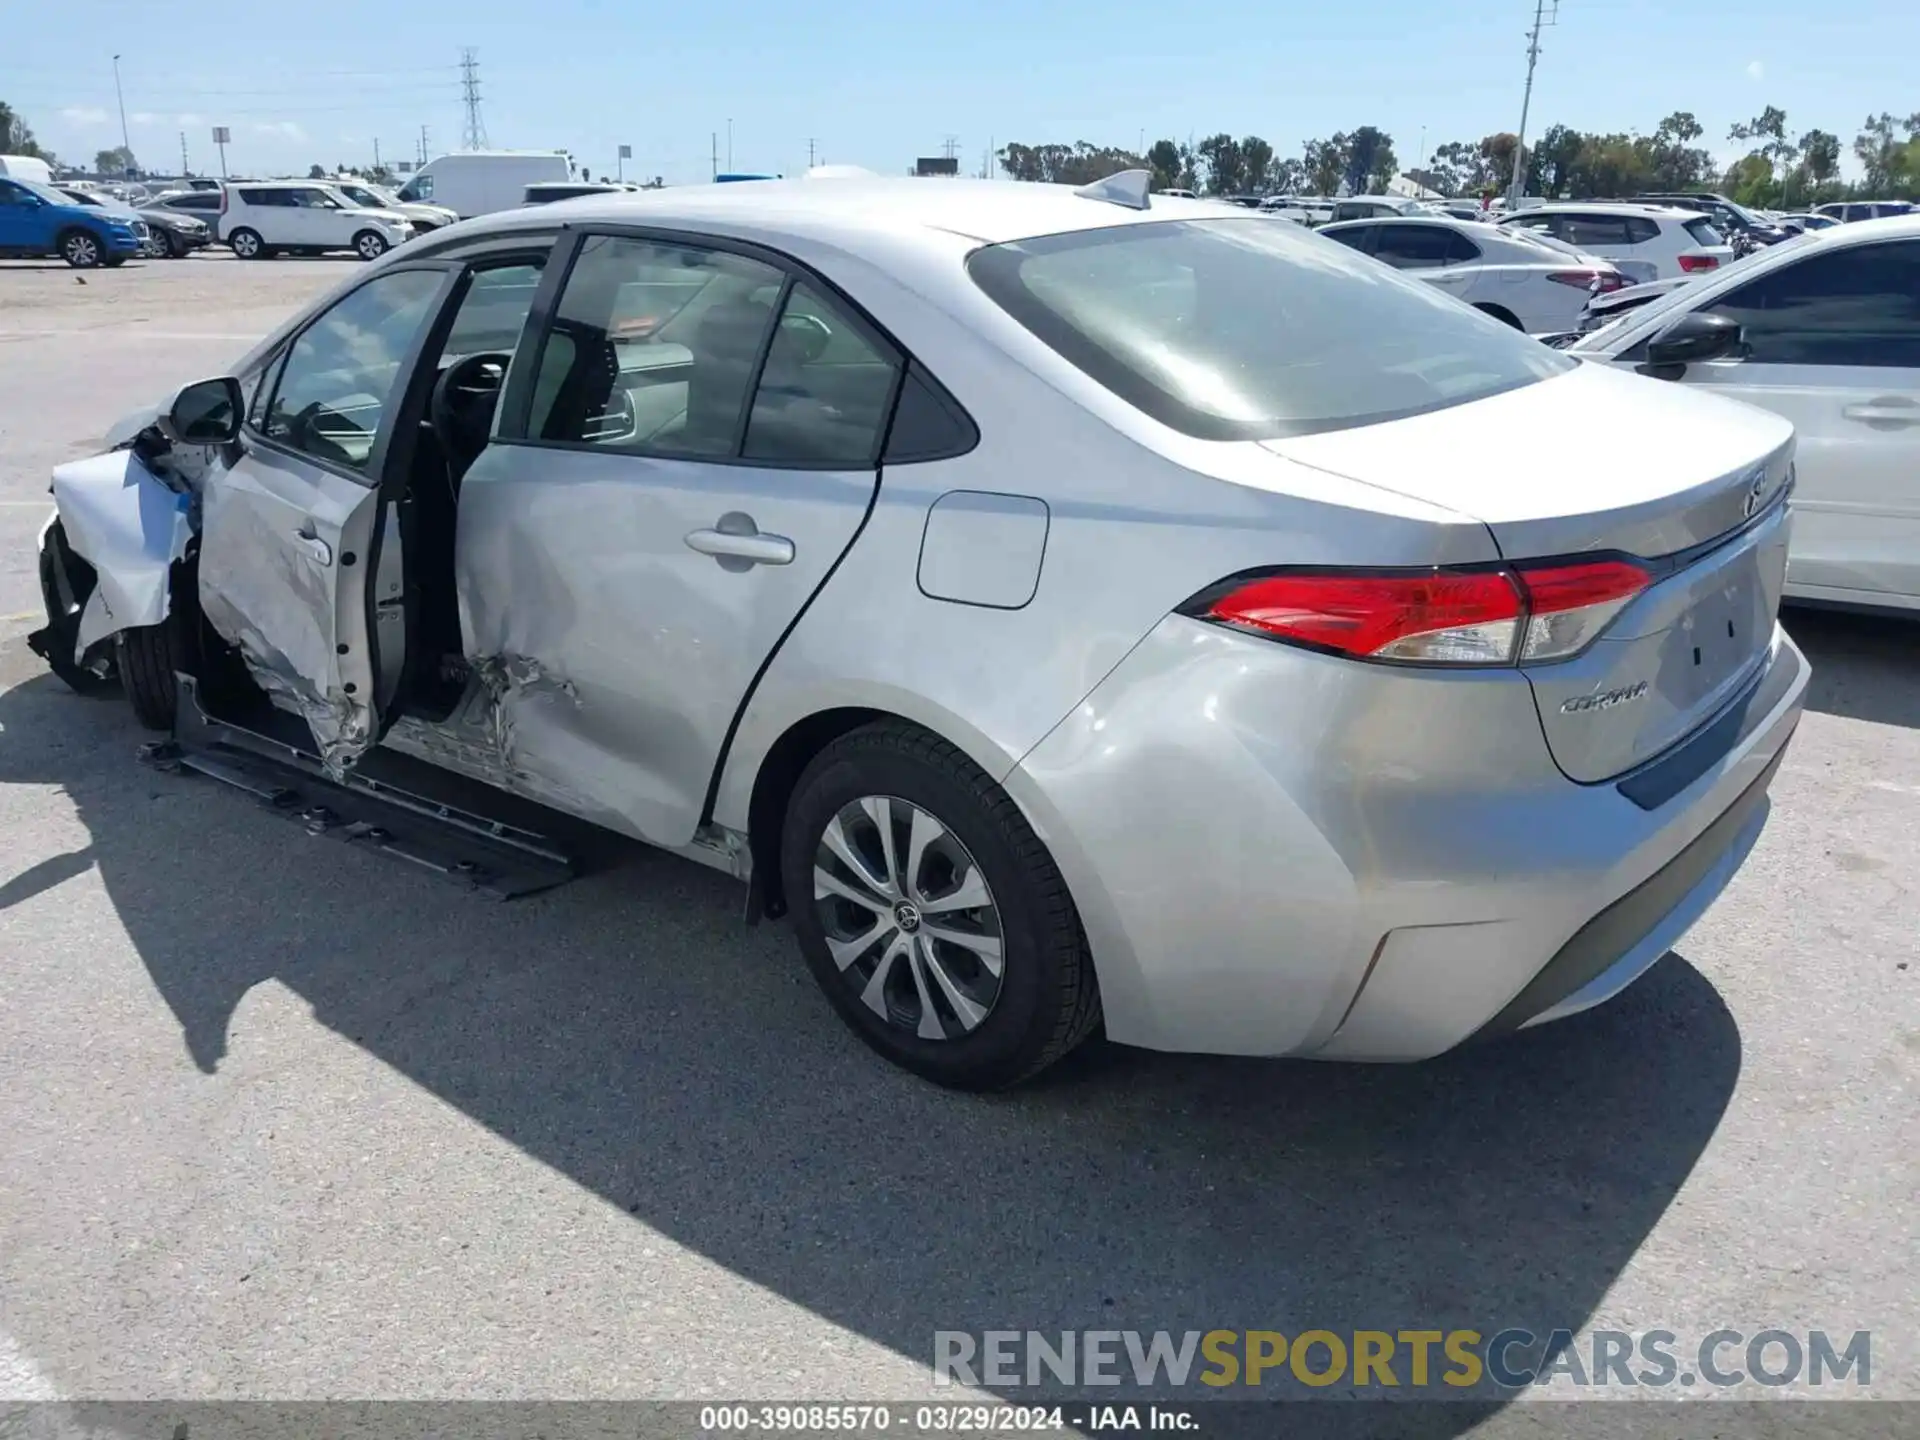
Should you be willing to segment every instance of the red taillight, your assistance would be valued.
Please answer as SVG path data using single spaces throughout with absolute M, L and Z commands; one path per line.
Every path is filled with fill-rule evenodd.
M 1503 665 L 1565 658 L 1585 648 L 1651 579 L 1645 570 L 1629 561 L 1611 559 L 1573 564 L 1478 571 L 1284 573 L 1257 577 L 1231 586 L 1187 611 L 1222 624 L 1355 657 L 1439 665 Z
M 1601 272 L 1591 269 L 1550 272 L 1547 278 L 1554 282 L 1585 290 L 1593 289 L 1601 279 Z
M 1719 263 L 1716 256 L 1702 254 L 1683 254 L 1678 257 L 1679 268 L 1686 273 L 1694 273 L 1716 269 Z

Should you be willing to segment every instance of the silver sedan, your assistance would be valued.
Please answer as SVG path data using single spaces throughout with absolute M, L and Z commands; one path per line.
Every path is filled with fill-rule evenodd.
M 176 733 L 154 756 L 226 779 L 277 763 L 292 779 L 240 782 L 329 832 L 513 893 L 563 851 L 484 803 L 436 807 L 392 775 L 402 756 L 724 869 L 749 882 L 749 918 L 790 914 L 805 958 L 839 1015 L 878 1052 L 942 1084 L 992 1088 L 1030 1077 L 1095 1031 L 1140 1047 L 1409 1061 L 1599 1004 L 1652 964 L 1711 903 L 1754 843 L 1808 673 L 1774 619 L 1785 565 L 1794 436 L 1778 417 L 1557 353 L 1338 243 L 1225 206 L 1153 196 L 1137 174 L 1085 188 L 833 177 L 595 197 L 470 221 L 395 252 L 268 336 L 233 368 L 124 423 L 108 453 L 59 468 L 41 550 L 50 621 L 34 644 L 76 686 L 119 676 L 143 721 Z

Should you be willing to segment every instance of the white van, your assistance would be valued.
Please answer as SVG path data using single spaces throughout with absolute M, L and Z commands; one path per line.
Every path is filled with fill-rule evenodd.
M 564 182 L 572 179 L 571 162 L 564 151 L 471 151 L 447 154 L 425 163 L 398 192 L 401 202 L 430 204 L 454 211 L 463 219 L 521 206 L 528 185 L 546 182 Z
M 0 177 L 43 185 L 52 185 L 53 179 L 48 163 L 38 157 L 7 155 L 0 157 Z

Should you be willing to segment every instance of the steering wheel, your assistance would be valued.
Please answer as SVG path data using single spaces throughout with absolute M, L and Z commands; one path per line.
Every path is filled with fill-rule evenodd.
M 487 444 L 499 395 L 511 356 L 500 352 L 484 352 L 465 357 L 447 368 L 437 380 L 430 398 L 430 423 L 449 457 L 464 465 L 474 459 Z

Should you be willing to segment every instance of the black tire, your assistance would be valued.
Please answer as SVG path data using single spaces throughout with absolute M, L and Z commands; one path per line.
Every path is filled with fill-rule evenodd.
M 115 660 L 122 687 L 140 723 L 149 730 L 169 731 L 173 728 L 177 699 L 177 671 L 198 675 L 198 611 L 191 590 L 191 568 L 174 567 L 169 615 L 157 625 L 125 629 L 116 636 Z
M 906 722 L 888 721 L 863 727 L 836 740 L 811 761 L 795 788 L 782 828 L 782 878 L 803 955 L 836 1012 L 870 1047 L 897 1064 L 941 1085 L 968 1090 L 1004 1089 L 1031 1077 L 1068 1054 L 1094 1030 L 1100 1018 L 1098 990 L 1086 940 L 1064 878 L 1012 799 L 955 746 Z M 860 996 L 862 959 L 843 972 L 835 963 L 813 881 L 816 855 L 828 825 L 843 809 L 865 796 L 890 796 L 927 811 L 962 845 L 984 878 L 998 911 L 1002 970 L 991 1006 L 973 1030 L 929 1040 L 876 1012 Z
M 1522 329 L 1521 322 L 1513 313 L 1501 306 L 1490 304 L 1479 304 L 1474 307 L 1483 313 L 1515 329 Z
M 61 234 L 57 242 L 60 255 L 71 268 L 81 269 L 96 268 L 102 264 L 106 249 L 91 231 L 76 227 Z
M 130 257 L 123 255 L 112 255 L 103 259 L 101 263 L 105 268 L 116 268 L 125 264 Z
M 352 249 L 361 260 L 370 262 L 382 256 L 389 247 L 384 237 L 377 232 L 369 229 L 355 234 Z
M 227 238 L 227 244 L 237 258 L 248 260 L 262 258 L 270 253 L 265 246 L 258 232 L 246 227 L 237 227 Z
M 164 235 L 165 257 L 176 260 L 186 258 L 188 252 L 188 248 L 185 242 L 173 233 L 168 232 Z

